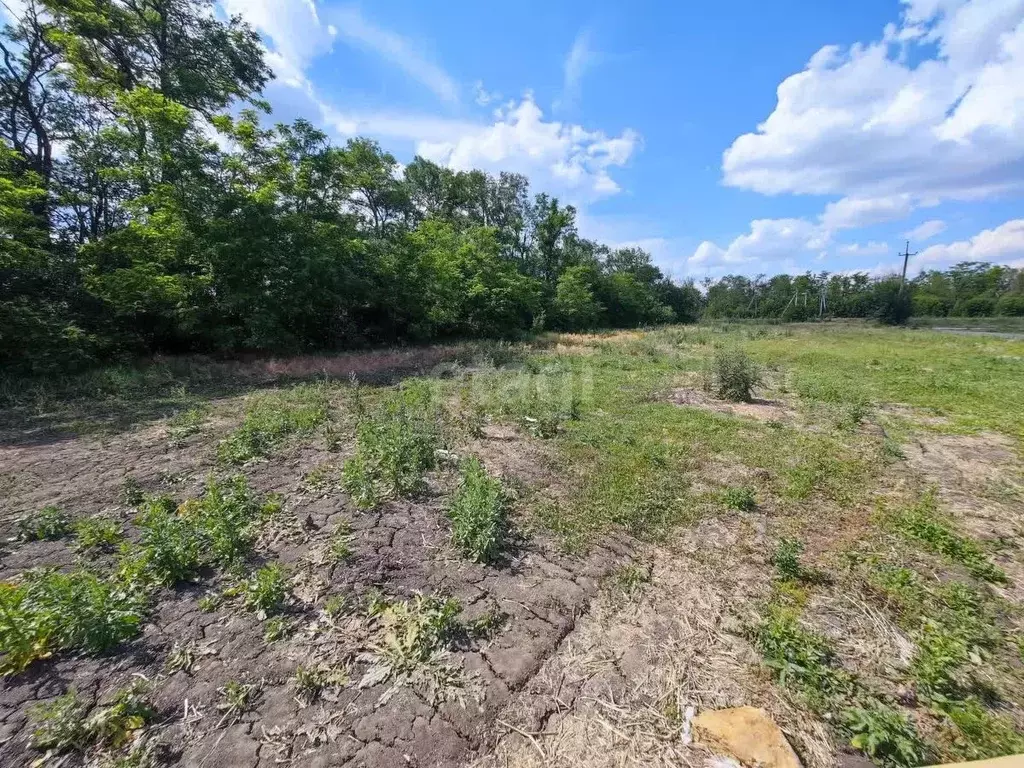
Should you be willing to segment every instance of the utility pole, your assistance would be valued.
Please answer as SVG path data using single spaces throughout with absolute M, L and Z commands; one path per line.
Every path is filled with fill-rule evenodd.
M 909 250 L 909 239 L 906 243 L 905 253 L 898 254 L 904 256 L 904 261 L 899 292 L 902 295 L 904 288 L 908 266 L 909 258 L 912 256 L 916 256 L 918 252 L 910 253 Z

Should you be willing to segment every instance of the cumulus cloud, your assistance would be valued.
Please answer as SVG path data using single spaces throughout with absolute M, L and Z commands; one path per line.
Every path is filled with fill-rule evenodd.
M 820 227 L 803 219 L 791 218 L 787 219 L 761 219 L 752 221 L 749 233 L 736 237 L 725 249 L 710 241 L 701 242 L 686 263 L 690 271 L 710 271 L 716 268 L 732 269 L 739 272 L 761 271 L 768 265 L 792 261 L 796 256 L 819 255 L 826 244 L 825 236 Z
M 936 236 L 946 230 L 947 226 L 945 222 L 941 220 L 936 219 L 926 221 L 914 228 L 904 233 L 905 237 L 909 240 L 916 241 L 924 241 Z
M 922 267 L 935 268 L 964 261 L 989 261 L 1001 263 L 1014 263 L 1024 258 L 1024 219 L 1009 220 L 996 228 L 984 230 L 967 240 L 956 241 L 948 244 L 930 246 L 919 254 L 914 260 L 915 264 Z
M 417 152 L 427 158 L 459 170 L 479 168 L 495 171 L 510 170 L 528 174 L 540 187 L 566 191 L 579 200 L 593 199 L 617 193 L 621 189 L 609 172 L 611 168 L 625 166 L 640 146 L 640 135 L 628 128 L 617 136 L 609 136 L 602 132 L 588 130 L 579 125 L 547 120 L 531 95 L 527 94 L 521 101 L 509 103 L 495 111 L 494 123 L 456 130 L 440 140 L 417 136 Z
M 894 249 L 887 243 L 875 241 L 869 241 L 867 244 L 856 243 L 842 244 L 837 246 L 836 251 L 839 255 L 856 257 L 865 256 L 879 256 L 890 252 Z
M 1024 1 L 1015 0 L 905 0 L 900 24 L 887 26 L 879 40 L 846 48 L 826 46 L 813 55 L 804 70 L 787 78 L 778 87 L 776 108 L 754 132 L 739 136 L 723 155 L 724 183 L 764 193 L 831 194 L 862 200 L 908 198 L 914 202 L 977 199 L 1024 190 Z
M 906 217 L 913 210 L 910 195 L 904 194 L 885 197 L 862 198 L 858 197 L 845 197 L 835 202 L 827 204 L 823 213 L 820 217 L 821 224 L 830 231 L 868 226 Z

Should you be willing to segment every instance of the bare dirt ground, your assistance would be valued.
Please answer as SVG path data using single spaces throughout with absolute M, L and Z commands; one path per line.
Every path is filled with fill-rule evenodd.
M 282 494 L 290 523 L 260 547 L 260 557 L 281 561 L 292 575 L 293 598 L 286 617 L 293 628 L 290 638 L 268 645 L 256 618 L 227 606 L 208 613 L 197 609 L 197 597 L 214 584 L 164 591 L 143 635 L 110 658 L 57 657 L 0 682 L 0 764 L 25 766 L 31 761 L 26 716 L 31 705 L 73 688 L 91 702 L 141 676 L 153 683 L 153 702 L 160 712 L 163 759 L 188 766 L 327 765 L 378 766 L 456 766 L 485 743 L 496 713 L 531 678 L 583 615 L 601 580 L 629 554 L 629 542 L 609 540 L 581 560 L 566 557 L 537 537 L 502 567 L 475 566 L 453 554 L 439 509 L 440 477 L 423 499 L 390 502 L 372 512 L 358 512 L 338 492 L 322 497 L 303 489 L 303 476 L 322 462 L 340 462 L 341 456 L 313 444 L 295 447 L 245 470 L 255 490 Z M 436 593 L 458 598 L 467 622 L 489 610 L 506 617 L 493 637 L 461 643 L 453 661 L 465 671 L 465 683 L 456 700 L 436 703 L 409 687 L 390 694 L 388 685 L 344 687 L 331 701 L 302 706 L 291 683 L 297 667 L 326 659 L 346 665 L 352 680 L 359 681 L 366 663 L 358 658 L 371 639 L 359 622 L 337 627 L 321 611 L 327 596 L 342 595 L 357 599 L 372 588 L 396 597 Z M 125 476 L 130 474 L 149 492 L 167 492 L 179 497 L 195 496 L 215 462 L 209 435 L 200 435 L 178 446 L 169 444 L 164 426 L 154 426 L 106 438 L 85 437 L 1 447 L 0 460 L 6 482 L 3 528 L 5 538 L 13 534 L 13 521 L 21 514 L 55 503 L 77 517 L 103 512 L 128 524 L 131 512 L 116 501 Z M 494 446 L 483 454 L 492 471 L 527 486 L 545 481 L 541 455 L 532 456 L 522 437 L 500 429 L 477 442 Z M 9 544 L 0 563 L 0 578 L 10 578 L 32 566 L 68 566 L 75 558 L 66 540 Z M 217 708 L 219 692 L 230 680 L 257 686 L 256 706 L 234 722 L 226 722 Z M 353 558 L 342 567 L 318 566 L 316 555 L 341 519 L 351 524 Z M 165 661 L 174 647 L 191 648 L 197 659 L 190 671 L 166 672 Z

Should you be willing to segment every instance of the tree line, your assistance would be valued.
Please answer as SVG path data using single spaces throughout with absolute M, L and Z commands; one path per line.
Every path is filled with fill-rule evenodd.
M 216 17 L 210 0 L 29 0 L 21 18 L 3 31 L 0 76 L 0 358 L 5 366 L 38 371 L 149 351 L 271 350 L 283 352 L 471 336 L 508 336 L 538 328 L 573 329 L 693 320 L 700 308 L 697 288 L 670 282 L 641 250 L 607 248 L 578 235 L 574 209 L 545 194 L 531 195 L 526 177 L 511 173 L 457 172 L 420 158 L 403 167 L 371 139 L 352 139 L 340 147 L 307 121 L 267 126 L 262 90 L 271 77 L 257 33 L 240 19 Z
M 418 157 L 404 167 L 372 140 L 358 137 L 338 146 L 308 121 L 272 125 L 262 91 L 272 76 L 258 34 L 241 19 L 217 17 L 211 0 L 27 0 L 21 16 L 0 33 L 0 363 L 6 371 L 44 372 L 146 353 L 325 350 L 471 336 L 512 336 L 540 329 L 575 330 L 694 321 L 703 313 L 718 317 L 813 315 L 813 305 L 791 297 L 829 285 L 832 313 L 859 316 L 875 313 L 880 282 L 861 277 L 777 277 L 768 282 L 730 276 L 704 287 L 671 281 L 642 249 L 608 247 L 578 235 L 575 209 L 546 194 L 532 194 L 522 174 L 455 171 Z M 985 310 L 960 282 L 914 282 L 914 297 L 935 296 L 930 308 Z M 971 294 L 1004 310 L 1006 274 Z
M 892 323 L 903 322 L 912 316 L 935 317 L 1024 316 L 1024 270 L 982 262 L 962 262 L 944 270 L 927 270 L 904 283 L 899 276 L 871 277 L 868 273 L 838 274 L 828 273 L 747 277 L 735 274 L 704 282 L 703 315 L 715 318 L 769 318 L 793 321 L 809 320 L 820 317 L 873 318 Z

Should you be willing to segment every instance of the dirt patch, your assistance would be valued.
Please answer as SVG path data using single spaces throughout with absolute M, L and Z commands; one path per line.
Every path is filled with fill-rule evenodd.
M 97 703 L 140 676 L 150 681 L 158 716 L 156 734 L 165 763 L 192 766 L 456 766 L 482 746 L 500 707 L 530 680 L 586 610 L 608 573 L 631 554 L 632 542 L 613 537 L 582 558 L 567 557 L 542 537 L 529 542 L 498 568 L 468 563 L 452 550 L 442 506 L 453 477 L 442 471 L 430 477 L 427 491 L 416 500 L 390 502 L 371 512 L 357 511 L 337 488 L 310 492 L 302 480 L 313 467 L 340 463 L 349 448 L 331 453 L 317 437 L 243 469 L 253 489 L 282 494 L 286 513 L 261 540 L 255 561 L 278 561 L 289 574 L 292 595 L 285 614 L 287 637 L 271 643 L 264 637 L 265 625 L 234 601 L 206 613 L 198 608 L 199 597 L 228 585 L 215 579 L 161 593 L 141 636 L 102 659 L 61 654 L 0 682 L 0 765 L 24 765 L 39 755 L 28 747 L 30 707 L 74 688 L 88 703 Z M 15 516 L 53 502 L 77 517 L 104 511 L 131 529 L 131 513 L 116 501 L 125 474 L 132 474 L 148 492 L 168 492 L 180 499 L 197 495 L 208 472 L 218 470 L 209 433 L 172 445 L 161 425 L 102 439 L 74 438 L 47 445 L 21 444 L 0 449 L 0 472 L 7 478 L 3 533 L 10 536 Z M 447 595 L 459 599 L 465 624 L 485 615 L 501 615 L 501 623 L 486 635 L 459 640 L 447 662 L 457 670 L 461 688 L 436 700 L 418 687 L 393 688 L 392 681 L 359 687 L 371 664 L 372 647 L 381 640 L 369 631 L 361 607 L 372 589 L 394 599 L 411 599 L 418 593 Z M 495 428 L 469 446 L 494 471 L 527 488 L 555 482 L 542 447 L 534 452 L 527 437 Z M 69 540 L 9 544 L 0 571 L 7 580 L 35 565 L 69 567 L 76 558 Z M 294 680 L 298 667 L 327 663 L 346 670 L 350 683 L 306 707 L 298 700 Z M 233 681 L 257 686 L 254 706 L 233 722 L 219 708 L 224 686 Z M 351 559 L 336 566 L 323 561 L 334 531 L 343 521 L 351 525 Z M 196 659 L 190 670 L 170 672 L 165 664 L 175 649 L 185 647 Z M 324 607 L 330 597 L 345 597 L 353 608 L 338 620 L 325 620 Z
M 505 766 L 586 766 L 591 767 L 704 765 L 710 755 L 687 741 L 687 724 L 696 712 L 712 708 L 746 705 L 764 707 L 780 725 L 810 768 L 834 766 L 836 762 L 828 733 L 820 725 L 801 716 L 757 670 L 758 656 L 744 638 L 744 626 L 756 618 L 756 604 L 767 596 L 770 584 L 765 575 L 763 520 L 756 514 L 705 520 L 667 546 L 648 549 L 644 554 L 651 569 L 651 583 L 635 596 L 613 589 L 606 591 L 528 686 L 512 699 L 496 720 L 500 729 L 493 753 L 474 764 L 474 768 Z
M 764 422 L 792 423 L 796 420 L 797 412 L 781 400 L 756 399 L 748 403 L 739 403 L 718 399 L 701 390 L 693 388 L 680 388 L 672 391 L 669 400 L 677 405 L 693 407 L 749 418 Z
M 1006 596 L 1017 602 L 1024 603 L 1024 553 L 1020 544 L 1024 530 L 1024 467 L 1019 456 L 1017 444 L 1007 436 L 991 432 L 974 435 L 920 435 L 903 447 L 907 462 L 926 488 L 933 488 L 937 491 L 941 508 L 952 516 L 967 533 L 988 544 L 993 552 L 993 558 L 1010 576 L 1010 585 L 1005 588 Z

